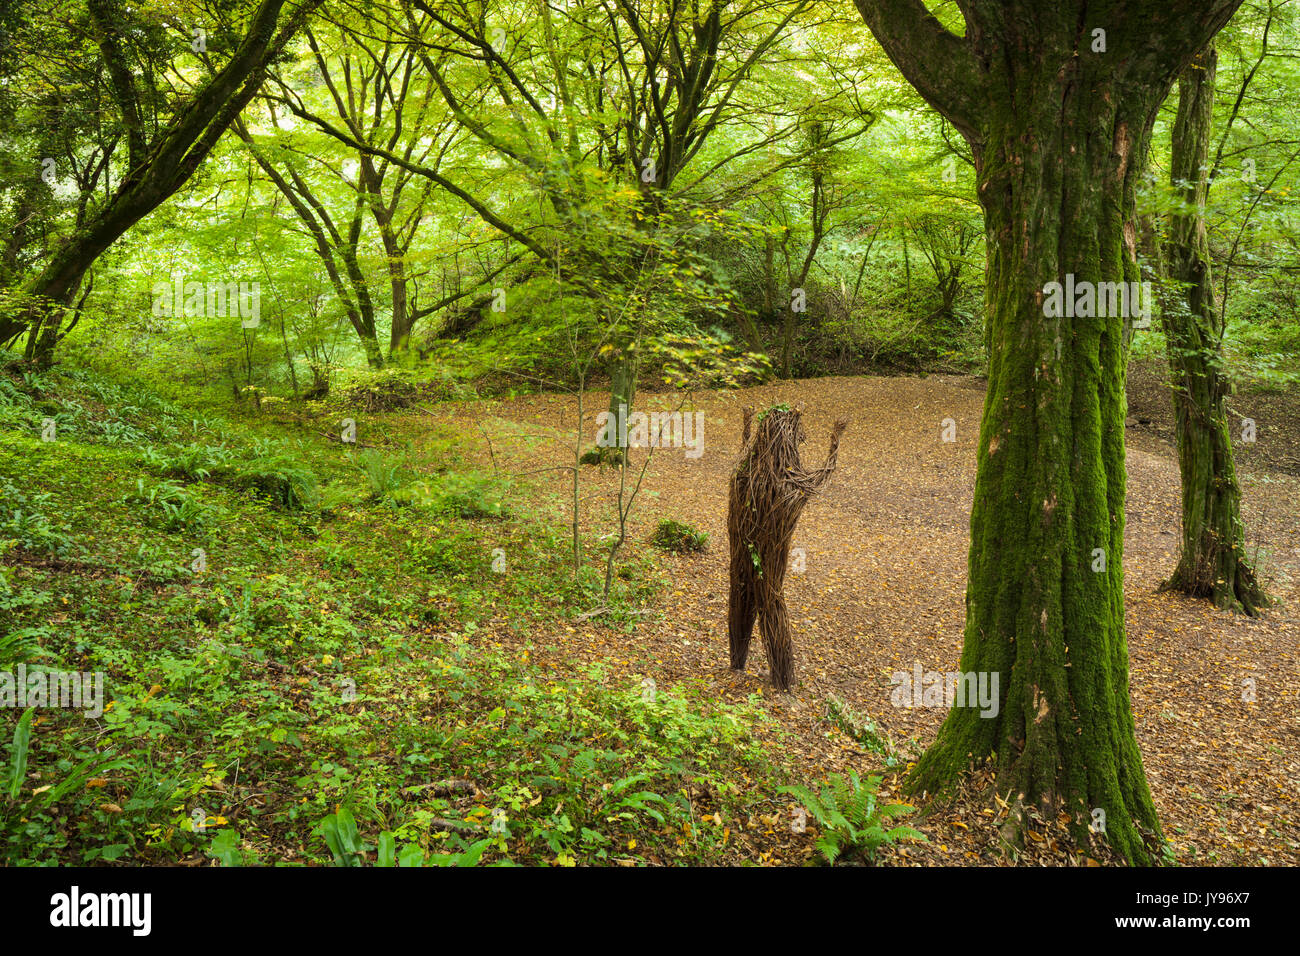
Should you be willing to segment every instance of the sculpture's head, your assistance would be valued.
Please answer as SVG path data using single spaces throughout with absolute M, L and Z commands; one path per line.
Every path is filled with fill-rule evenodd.
M 779 471 L 799 465 L 799 445 L 807 440 L 807 433 L 802 421 L 801 411 L 783 404 L 772 406 L 759 414 L 755 435 L 756 448 L 764 450 L 771 456 Z

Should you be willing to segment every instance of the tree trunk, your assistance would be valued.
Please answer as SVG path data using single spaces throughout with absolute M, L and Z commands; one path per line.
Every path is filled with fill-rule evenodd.
M 383 356 L 377 340 L 373 304 L 368 287 L 368 279 L 357 258 L 357 247 L 360 239 L 366 194 L 357 193 L 347 234 L 340 233 L 323 202 L 310 188 L 302 176 L 290 166 L 285 166 L 283 174 L 268 158 L 252 136 L 242 119 L 236 118 L 231 127 L 248 148 L 256 163 L 290 205 L 312 237 L 315 248 L 343 310 L 358 337 L 370 368 L 383 367 Z M 341 260 L 344 272 L 338 268 Z
M 635 340 L 629 342 L 621 350 L 611 371 L 611 393 L 608 411 L 612 420 L 617 423 L 631 415 L 639 372 L 640 353 Z M 600 449 L 601 453 L 614 462 L 627 462 L 627 448 L 621 447 Z
M 1230 430 L 1224 403 L 1230 388 L 1224 374 L 1221 347 L 1226 324 L 1215 303 L 1204 214 L 1208 182 L 1207 168 L 1217 56 L 1211 45 L 1184 71 L 1179 80 L 1179 105 L 1172 138 L 1170 182 L 1181 195 L 1182 207 L 1170 216 L 1164 260 L 1179 292 L 1167 296 L 1162 313 L 1171 378 L 1182 491 L 1182 548 L 1179 563 L 1166 587 L 1210 600 L 1217 607 L 1253 615 L 1269 602 L 1245 556 L 1243 527 Z
M 986 216 L 989 383 L 981 426 L 971 526 L 965 636 L 960 671 L 999 675 L 998 710 L 956 705 L 907 781 L 912 791 L 950 791 L 972 763 L 991 762 L 998 792 L 1010 798 L 1009 838 L 1023 833 L 1025 808 L 1034 807 L 1051 818 L 1064 809 L 1078 844 L 1086 845 L 1089 823 L 1101 818 L 1111 847 L 1131 862 L 1149 862 L 1160 832 L 1136 740 L 1129 694 L 1123 587 L 1125 363 L 1134 301 L 1097 316 L 1096 297 L 1073 308 L 1060 300 L 1073 283 L 1136 282 L 1135 183 L 1143 168 L 1154 117 L 1174 77 L 1226 21 L 1239 2 L 1115 0 L 1099 12 L 1084 0 L 1063 0 L 1051 5 L 973 0 L 962 4 L 967 36 L 950 34 L 918 0 L 856 0 L 886 52 L 923 96 L 952 121 L 974 148 L 979 197 Z
M 409 350 L 409 342 L 413 324 L 408 301 L 405 255 L 391 227 L 391 217 L 386 214 L 379 222 L 387 260 L 390 281 L 392 304 L 392 319 L 390 331 L 389 357 L 392 358 L 398 354 Z
M 822 161 L 819 157 L 815 162 L 811 174 L 810 219 L 811 236 L 799 273 L 791 276 L 791 293 L 796 289 L 802 290 L 804 308 L 806 309 L 808 293 L 807 285 L 812 266 L 824 238 L 828 216 L 825 176 L 823 169 L 818 164 Z M 784 326 L 782 334 L 781 359 L 781 378 L 788 380 L 792 379 L 792 357 L 796 326 L 796 315 L 793 300 L 785 303 Z M 824 135 L 817 133 L 818 140 L 824 142 Z M 787 244 L 791 234 L 787 231 L 786 238 Z
M 1056 65 L 1045 58 L 1016 65 L 1015 73 L 1035 65 L 1046 75 L 1007 77 L 1016 89 L 1038 85 L 1037 99 L 988 124 L 978 180 L 985 206 L 989 269 L 987 316 L 992 347 L 971 522 L 966 639 L 959 670 L 1000 675 L 1001 706 L 993 719 L 973 707 L 953 708 L 935 743 L 916 767 L 910 784 L 917 789 L 937 790 L 956 779 L 972 757 L 997 755 L 998 788 L 1048 812 L 1066 808 L 1082 832 L 1095 807 L 1105 810 L 1111 844 L 1132 860 L 1145 856 L 1141 830 L 1159 833 L 1137 746 L 1129 700 L 1123 590 L 1125 362 L 1129 333 L 1126 316 L 1053 318 L 1045 283 L 1132 281 L 1139 279 L 1133 243 L 1134 188 L 1159 95 L 1113 92 L 1109 99 L 1077 76 L 1055 78 Z M 1092 133 L 1072 151 L 1060 149 L 1062 129 Z
M 414 321 L 409 302 L 406 269 L 406 250 L 393 227 L 393 220 L 401 190 L 400 182 L 395 190 L 391 207 L 385 203 L 382 195 L 383 173 L 376 168 L 372 156 L 363 152 L 359 155 L 360 180 L 368 196 L 372 214 L 378 227 L 385 252 L 391 292 L 391 319 L 388 355 L 390 359 L 409 350 L 409 341 Z

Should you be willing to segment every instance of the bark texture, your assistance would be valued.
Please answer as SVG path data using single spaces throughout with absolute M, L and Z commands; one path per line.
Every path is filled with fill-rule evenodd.
M 1215 300 L 1204 214 L 1208 188 L 1208 164 L 1217 56 L 1211 45 L 1179 77 L 1179 105 L 1172 137 L 1170 182 L 1181 197 L 1182 205 L 1169 217 L 1163 260 L 1176 290 L 1166 297 L 1161 310 L 1170 372 L 1182 490 L 1182 543 L 1179 564 L 1165 587 L 1210 600 L 1216 607 L 1253 615 L 1269 602 L 1245 554 L 1243 525 L 1240 515 L 1240 488 L 1236 478 L 1231 429 L 1224 404 L 1231 388 L 1224 372 L 1221 347 L 1226 324 Z
M 1110 845 L 1132 862 L 1148 862 L 1161 835 L 1137 745 L 1130 703 L 1123 597 L 1125 363 L 1133 318 L 1113 304 L 1098 315 L 1097 298 L 1054 310 L 1048 284 L 1087 283 L 1096 293 L 1103 283 L 1136 282 L 1135 184 L 1144 164 L 1155 114 L 1176 76 L 1228 19 L 1240 0 L 1216 2 L 964 0 L 965 36 L 948 31 L 918 0 L 857 0 L 858 8 L 889 56 L 924 97 L 960 130 L 972 147 L 987 231 L 986 330 L 990 377 L 981 427 L 971 526 L 965 635 L 961 671 L 999 673 L 1000 708 L 992 717 L 971 706 L 955 707 L 907 781 L 912 791 L 950 791 L 970 765 L 991 760 L 998 790 L 1013 808 L 1067 813 L 1080 843 L 1101 808 Z

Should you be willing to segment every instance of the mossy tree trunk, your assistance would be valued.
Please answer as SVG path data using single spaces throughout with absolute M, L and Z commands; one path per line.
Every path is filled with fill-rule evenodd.
M 636 339 L 624 339 L 618 354 L 613 359 L 610 365 L 611 389 L 608 411 L 611 421 L 616 425 L 631 415 L 638 381 L 640 359 Z M 621 466 L 628 461 L 627 448 L 621 444 L 622 437 L 620 432 L 620 443 L 610 447 L 600 447 L 596 450 L 602 462 Z
M 621 350 L 611 369 L 611 395 L 609 409 L 610 415 L 616 418 L 620 415 L 620 406 L 624 416 L 630 415 L 635 396 L 639 372 L 639 354 L 635 341 L 629 341 Z
M 1130 704 L 1123 593 L 1125 363 L 1132 318 L 1083 308 L 1055 313 L 1044 290 L 1048 283 L 1137 282 L 1135 194 L 1156 113 L 1177 74 L 1228 19 L 1240 1 L 1060 0 L 1053 4 L 968 0 L 960 5 L 967 24 L 964 38 L 947 31 L 918 0 L 857 0 L 858 8 L 889 56 L 924 97 L 959 129 L 972 146 L 986 224 L 989 381 L 978 446 L 978 466 L 972 513 L 962 671 L 998 673 L 1000 701 L 995 717 L 973 706 L 954 707 L 907 782 L 912 791 L 951 791 L 969 765 L 991 759 L 998 791 L 1016 808 L 1069 813 L 1079 842 L 1100 808 L 1111 847 L 1132 862 L 1148 862 L 1159 827 L 1138 750 Z
M 1171 379 L 1182 490 L 1182 544 L 1179 563 L 1166 587 L 1210 600 L 1217 607 L 1253 615 L 1269 602 L 1245 555 L 1243 524 L 1240 515 L 1240 490 L 1235 471 L 1232 436 L 1224 403 L 1230 387 L 1223 370 L 1222 343 L 1226 325 L 1215 301 L 1204 215 L 1208 184 L 1207 168 L 1216 72 L 1216 51 L 1211 45 L 1180 75 L 1178 110 L 1172 137 L 1170 180 L 1183 204 L 1170 215 L 1163 259 L 1178 290 L 1164 299 L 1162 314 Z

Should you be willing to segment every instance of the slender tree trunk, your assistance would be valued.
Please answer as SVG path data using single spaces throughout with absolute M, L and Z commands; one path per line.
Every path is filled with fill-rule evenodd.
M 371 211 L 379 230 L 385 253 L 391 292 L 391 321 L 388 354 L 390 359 L 396 354 L 407 350 L 414 320 L 409 303 L 405 258 L 406 252 L 393 227 L 393 211 L 398 203 L 395 195 L 392 209 L 385 205 L 380 191 L 382 180 L 369 156 L 363 153 L 360 158 L 364 186 L 369 196 Z
M 1223 370 L 1222 342 L 1226 326 L 1215 300 L 1204 214 L 1208 184 L 1207 168 L 1216 72 L 1216 50 L 1210 45 L 1179 77 L 1179 106 L 1172 137 L 1171 184 L 1181 193 L 1182 207 L 1170 216 L 1164 259 L 1178 290 L 1166 298 L 1162 312 L 1171 379 L 1182 490 L 1182 548 L 1179 563 L 1166 587 L 1208 599 L 1217 607 L 1253 615 L 1269 602 L 1246 558 L 1231 434 L 1224 403 L 1230 387 Z
M 637 341 L 631 340 L 623 348 L 611 371 L 611 393 L 608 412 L 615 422 L 619 421 L 619 415 L 629 416 L 632 411 L 639 372 L 640 355 Z M 607 452 L 611 458 L 626 462 L 627 448 L 601 449 Z
M 998 709 L 956 705 L 907 781 L 912 791 L 951 791 L 971 764 L 989 763 L 1013 811 L 1003 834 L 1018 840 L 1030 806 L 1053 818 L 1064 810 L 1077 841 L 1085 846 L 1090 822 L 1101 820 L 1110 846 L 1130 862 L 1149 862 L 1161 833 L 1137 746 L 1130 703 L 1123 586 L 1125 368 L 1132 308 L 1098 310 L 1099 283 L 1136 282 L 1135 182 L 1143 167 L 1155 115 L 1174 78 L 1235 10 L 1240 0 L 1111 0 L 1107 3 L 968 0 L 959 5 L 967 24 L 964 38 L 947 31 L 918 0 L 857 0 L 858 8 L 890 57 L 927 100 L 946 115 L 972 146 L 986 227 L 989 382 L 981 428 L 972 516 L 962 671 L 999 675 Z M 1093 301 L 1062 302 L 1070 285 L 1088 284 Z
M 358 193 L 346 240 L 338 246 L 338 251 L 355 294 L 359 321 L 355 325 L 370 367 L 376 369 L 383 368 L 384 358 L 377 339 L 374 304 L 369 290 L 369 279 L 359 263 L 358 255 L 365 195 Z
M 340 233 L 323 202 L 312 192 L 303 178 L 290 166 L 285 166 L 283 174 L 270 160 L 252 137 L 242 119 L 236 118 L 231 127 L 246 145 L 258 165 L 290 205 L 313 238 L 316 250 L 344 312 L 358 337 L 370 367 L 379 369 L 383 364 L 383 356 L 377 340 L 373 303 L 369 293 L 368 280 L 357 259 L 357 248 L 361 232 L 365 194 L 357 194 L 346 234 Z
M 299 397 L 299 387 L 296 375 L 295 361 L 287 339 L 286 323 L 283 311 L 281 311 L 279 324 L 286 364 L 289 372 L 293 392 L 295 400 Z
M 379 223 L 385 250 L 390 281 L 392 304 L 392 319 L 390 331 L 389 357 L 408 350 L 413 323 L 409 307 L 405 263 L 405 254 L 391 228 L 391 217 L 386 215 Z
M 808 247 L 798 275 L 791 275 L 792 289 L 803 289 L 805 309 L 808 290 L 807 283 L 815 257 L 824 239 L 827 219 L 825 180 L 824 172 L 814 168 L 811 178 L 812 186 L 810 208 L 810 222 L 811 234 Z M 796 326 L 796 314 L 792 301 L 786 303 L 781 352 L 782 378 L 789 380 L 792 376 L 792 357 Z

